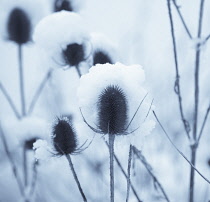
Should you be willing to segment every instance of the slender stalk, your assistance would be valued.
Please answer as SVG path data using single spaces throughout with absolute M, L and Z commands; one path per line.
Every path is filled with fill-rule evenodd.
M 24 183 L 25 187 L 29 186 L 28 185 L 28 176 L 27 161 L 27 150 L 25 144 L 23 147 L 23 169 Z
M 174 31 L 173 16 L 172 16 L 170 0 L 167 0 L 167 4 L 169 16 L 171 30 L 171 34 L 173 46 L 173 50 L 175 66 L 176 74 L 176 79 L 174 87 L 174 90 L 178 97 L 179 107 L 181 118 L 184 125 L 184 127 L 186 134 L 189 140 L 190 138 L 190 127 L 189 123 L 185 118 L 183 109 L 182 100 L 180 84 L 180 78 L 179 71 L 178 60 L 176 44 L 176 40 Z
M 0 83 L 0 89 L 5 97 L 14 113 L 17 118 L 18 119 L 22 118 L 21 117 L 18 111 L 17 110 L 17 109 L 14 103 L 6 90 L 4 86 Z
M 30 192 L 30 197 L 33 195 L 35 188 L 37 180 L 37 170 L 38 162 L 36 159 L 33 164 L 33 173 L 31 185 Z
M 32 99 L 31 103 L 29 107 L 28 114 L 31 114 L 33 111 L 38 99 L 47 83 L 47 82 L 50 78 L 52 74 L 53 69 L 52 71 L 52 69 L 48 71 L 48 72 L 40 84 L 35 93 L 35 94 Z
M 191 161 L 189 161 L 187 157 L 181 152 L 173 142 L 166 131 L 161 123 L 158 118 L 155 112 L 153 110 L 153 114 L 158 123 L 166 136 L 169 141 L 175 149 L 188 163 L 191 167 L 193 169 L 209 184 L 210 184 L 210 180 L 209 180 L 202 174 L 201 173 L 194 165 L 194 164 L 191 163 Z
M 196 47 L 195 66 L 195 74 L 194 72 L 195 82 L 194 103 L 194 111 L 193 130 L 193 139 L 195 143 L 196 144 L 191 147 L 191 162 L 194 166 L 196 164 L 196 160 L 197 142 L 197 128 L 198 116 L 199 98 L 199 78 L 200 60 L 200 45 L 199 43 Z M 191 166 L 190 173 L 190 187 L 189 198 L 189 202 L 193 202 L 194 200 L 194 170 Z M 199 17 L 198 30 L 197 37 L 199 38 L 201 37 L 202 25 L 203 14 L 204 4 L 204 0 L 201 0 L 200 3 Z
M 117 156 L 114 154 L 114 158 L 118 166 L 127 180 L 128 177 L 119 160 Z M 133 182 L 130 182 L 131 186 L 131 188 L 138 202 L 142 202 L 142 201 L 139 197 L 132 183 Z M 107 142 L 105 141 L 106 144 L 109 149 L 109 146 Z
M 22 46 L 20 43 L 18 46 L 18 54 L 19 70 L 19 76 L 20 88 L 20 92 L 21 104 L 22 116 L 25 116 L 26 114 L 25 99 L 24 84 L 24 77 L 23 66 L 22 51 Z
M 4 134 L 3 130 L 1 126 L 1 122 L 0 125 L 0 135 L 5 151 L 11 166 L 13 173 L 18 185 L 19 190 L 21 194 L 21 196 L 25 198 L 24 189 L 22 184 L 21 179 L 18 172 L 17 168 L 10 152 L 9 149 L 6 139 L 5 135 Z
M 79 78 L 82 76 L 81 72 L 79 68 L 79 65 L 75 66 L 75 67 L 78 74 Z
M 84 202 L 88 202 L 87 201 L 86 197 L 82 189 L 76 173 L 71 159 L 70 155 L 66 155 L 67 161 L 68 159 L 69 165 L 70 167 L 76 183 L 77 183 L 78 188 L 82 197 Z
M 109 134 L 109 145 L 110 161 L 110 201 L 113 202 L 114 202 L 114 143 L 115 135 L 111 134 Z
M 128 164 L 127 173 L 128 173 L 127 176 L 127 191 L 126 202 L 130 201 L 129 200 L 130 185 L 131 184 L 130 175 L 131 166 L 132 154 L 132 145 L 130 145 L 129 152 Z
M 154 174 L 151 167 L 144 156 L 143 155 L 135 146 L 132 146 L 132 149 L 134 153 L 143 164 L 150 175 L 153 179 L 154 183 L 159 187 L 166 201 L 168 202 L 170 201 L 166 193 L 163 188 L 163 187 L 157 178 Z

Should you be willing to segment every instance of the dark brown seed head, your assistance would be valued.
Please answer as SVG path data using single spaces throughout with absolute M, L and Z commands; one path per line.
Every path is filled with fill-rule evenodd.
M 66 63 L 67 64 L 71 66 L 76 66 L 81 62 L 84 60 L 85 55 L 83 45 L 78 44 L 76 43 L 72 43 L 74 44 L 69 44 L 63 52 L 63 56 Z
M 113 64 L 113 63 L 110 57 L 103 51 L 99 50 L 98 52 L 97 50 L 94 54 L 93 59 L 93 63 L 94 65 L 99 64 L 103 64 L 108 63 Z
M 7 27 L 8 30 L 9 40 L 16 42 L 18 44 L 22 44 L 26 43 L 30 40 L 31 30 L 31 25 L 30 20 L 26 13 L 23 10 L 19 8 L 16 8 L 12 10 L 9 16 Z
M 73 11 L 72 6 L 70 2 L 71 1 L 65 0 L 56 0 L 55 3 L 54 9 L 56 13 L 57 12 L 64 10 L 69 11 Z
M 98 126 L 101 131 L 105 134 L 119 135 L 124 133 L 125 131 L 127 120 L 127 112 L 128 110 L 126 97 L 123 91 L 119 86 L 111 85 L 107 87 L 106 87 L 100 95 L 99 97 L 98 104 Z
M 58 117 L 58 120 L 56 124 L 54 125 L 53 130 L 52 138 L 53 140 L 53 144 L 56 152 L 58 152 L 55 154 L 60 156 L 62 155 L 73 154 L 77 147 L 77 140 L 75 131 L 73 127 L 69 122 L 68 120 L 64 119 L 59 119 Z

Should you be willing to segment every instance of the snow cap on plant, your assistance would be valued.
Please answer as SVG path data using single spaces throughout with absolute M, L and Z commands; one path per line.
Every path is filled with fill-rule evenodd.
M 26 43 L 31 40 L 31 36 L 34 27 L 41 18 L 50 13 L 50 5 L 48 1 L 49 0 L 15 0 L 17 1 L 11 0 L 1 0 L 0 3 L 1 12 L 0 13 L 0 25 L 1 23 L 0 32 L 1 34 L 4 39 L 14 41 L 15 43 L 22 44 Z
M 54 147 L 56 154 L 57 155 L 61 156 L 63 155 L 72 154 L 76 151 L 77 147 L 77 142 L 76 133 L 72 125 L 67 118 L 58 118 L 54 126 L 53 125 L 52 138 Z
M 90 52 L 87 47 L 89 46 L 89 35 L 84 22 L 82 18 L 77 14 L 72 12 L 64 11 L 60 11 L 62 12 L 57 12 L 50 15 L 41 20 L 37 26 L 34 33 L 33 38 L 37 45 L 46 50 L 46 51 L 50 56 L 52 60 L 60 66 L 66 66 L 64 65 L 73 66 L 77 66 L 80 62 L 84 61 L 89 54 L 88 52 Z
M 93 56 L 92 60 L 93 65 L 99 64 L 103 64 L 107 63 L 114 64 L 116 61 L 117 63 L 117 58 L 116 49 L 114 45 L 108 40 L 106 36 L 100 33 L 91 33 L 91 43 L 93 47 Z
M 93 131 L 104 134 L 126 135 L 136 130 L 143 136 L 149 134 L 154 127 L 154 121 L 149 119 L 148 114 L 152 105 L 152 101 L 149 97 L 144 85 L 145 79 L 144 71 L 140 65 L 136 65 L 126 66 L 120 63 L 113 64 L 102 64 L 104 65 L 99 64 L 90 68 L 89 73 L 81 77 L 78 92 L 79 104 L 83 116 L 86 122 Z

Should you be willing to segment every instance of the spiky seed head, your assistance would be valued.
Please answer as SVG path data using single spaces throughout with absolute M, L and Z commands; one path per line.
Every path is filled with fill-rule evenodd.
M 16 42 L 18 44 L 22 44 L 26 43 L 30 40 L 31 30 L 31 25 L 30 20 L 26 13 L 22 9 L 18 8 L 16 8 L 12 10 L 9 16 L 7 27 L 8 30 L 9 40 Z
M 55 8 L 54 6 L 55 12 L 58 12 L 64 10 L 69 11 L 73 11 L 72 5 L 71 5 L 70 1 L 64 0 L 56 0 L 55 3 Z
M 111 59 L 105 52 L 101 51 L 96 51 L 94 54 L 93 59 L 93 63 L 94 65 L 99 64 L 103 64 L 108 63 L 113 64 L 112 60 Z
M 105 134 L 119 135 L 124 133 L 123 132 L 125 131 L 127 120 L 127 112 L 128 110 L 126 97 L 123 91 L 119 86 L 115 85 L 110 85 L 103 90 L 99 97 L 98 102 L 98 126 L 101 131 Z
M 83 61 L 85 56 L 83 55 L 85 55 L 83 45 L 77 44 L 78 43 L 75 43 L 67 45 L 66 49 L 63 52 L 63 56 L 66 63 L 67 64 L 71 66 L 76 66 L 81 62 Z
M 58 118 L 57 123 L 53 126 L 53 130 L 52 134 L 53 144 L 56 152 L 58 152 L 55 154 L 60 156 L 74 153 L 77 147 L 77 140 L 75 131 L 71 123 L 65 118 Z

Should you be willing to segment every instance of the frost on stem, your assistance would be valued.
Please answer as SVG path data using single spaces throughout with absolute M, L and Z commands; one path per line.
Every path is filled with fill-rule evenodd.
M 103 51 L 99 50 L 95 52 L 93 58 L 93 65 L 99 64 L 103 64 L 108 63 L 113 64 L 112 60 L 111 59 L 108 54 L 107 54 Z
M 127 102 L 126 97 L 123 91 L 120 87 L 112 85 L 110 85 L 103 90 L 99 97 L 98 102 L 98 126 L 101 131 L 105 134 L 109 134 L 114 135 L 121 134 L 125 131 L 125 127 L 127 122 Z
M 64 10 L 69 11 L 73 11 L 72 5 L 71 5 L 70 1 L 64 0 L 56 0 L 55 3 L 54 8 L 55 12 L 58 12 Z
M 83 61 L 85 56 L 84 49 L 83 45 L 77 44 L 78 43 L 75 43 L 67 45 L 66 49 L 64 51 L 63 49 L 63 54 L 64 60 L 66 63 L 67 64 L 71 66 L 75 66 L 79 65 L 79 63 Z
M 59 156 L 71 154 L 75 152 L 77 147 L 77 140 L 75 131 L 73 127 L 66 118 L 60 119 L 58 117 L 57 123 L 54 125 L 52 134 L 53 144 L 56 152 L 58 152 L 55 154 Z
M 22 44 L 27 43 L 30 39 L 31 28 L 31 24 L 29 18 L 25 12 L 23 10 L 19 8 L 16 8 L 12 10 L 9 16 L 7 27 L 8 30 L 9 40 L 13 41 L 16 43 L 21 45 Z

